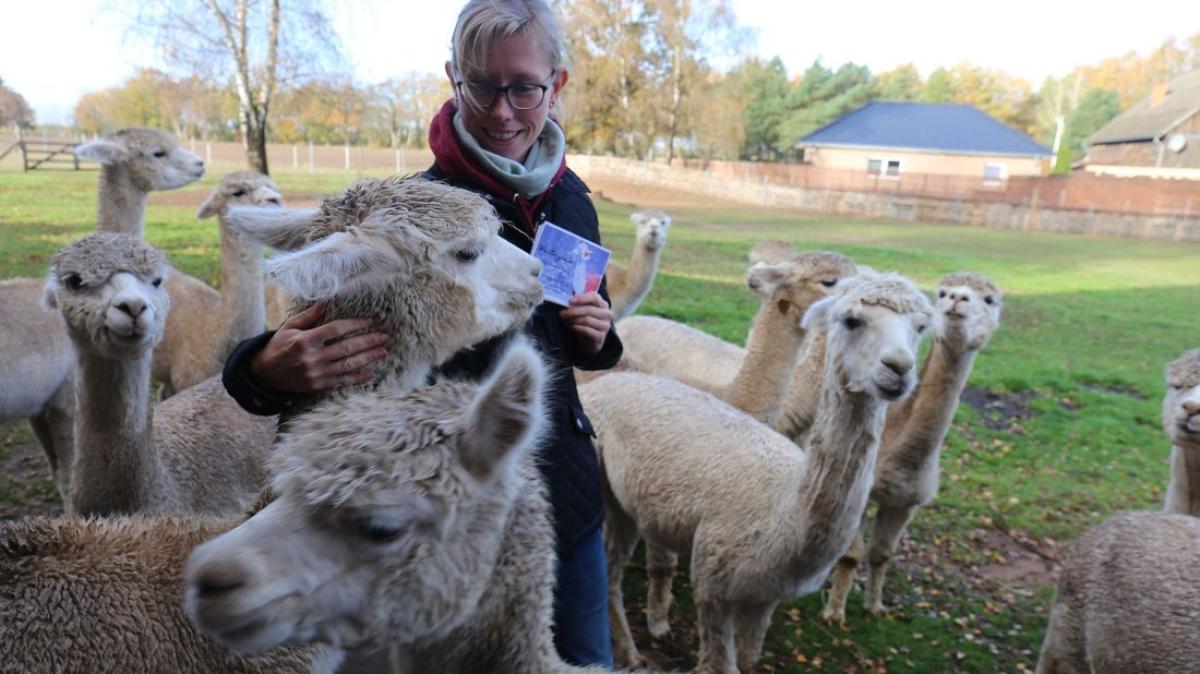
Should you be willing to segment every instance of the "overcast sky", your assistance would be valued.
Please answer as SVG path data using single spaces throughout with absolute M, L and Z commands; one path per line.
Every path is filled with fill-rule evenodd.
M 1143 55 L 1172 36 L 1183 38 L 1200 31 L 1200 15 L 1193 0 L 1141 0 L 1104 6 L 1091 0 L 1012 0 L 990 3 L 950 0 L 796 2 L 792 0 L 732 0 L 739 25 L 753 29 L 757 37 L 754 53 L 766 58 L 779 55 L 793 76 L 818 59 L 833 68 L 848 61 L 864 64 L 877 73 L 913 61 L 925 77 L 935 68 L 967 61 L 1027 79 L 1036 89 L 1046 76 L 1062 76 L 1078 65 L 1089 64 L 1133 50 Z M 127 33 L 119 15 L 101 10 L 101 0 L 53 0 L 13 3 L 3 11 L 7 27 L 0 42 L 0 78 L 27 98 L 41 122 L 68 123 L 75 103 L 83 93 L 117 84 L 140 66 L 161 65 L 156 52 Z M 335 3 L 334 21 L 357 80 L 371 84 L 407 71 L 441 72 L 459 3 L 445 0 L 345 0 Z

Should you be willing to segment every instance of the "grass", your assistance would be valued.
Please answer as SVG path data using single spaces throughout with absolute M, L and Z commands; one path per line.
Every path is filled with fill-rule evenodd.
M 893 222 L 832 219 L 764 208 L 678 208 L 655 288 L 639 311 L 678 319 L 740 344 L 757 304 L 743 288 L 747 251 L 758 238 L 783 238 L 802 248 L 831 248 L 877 268 L 900 270 L 928 289 L 945 273 L 962 269 L 988 274 L 1005 292 L 1003 325 L 976 364 L 969 386 L 993 406 L 962 404 L 942 453 L 942 488 L 936 503 L 917 514 L 889 582 L 886 600 L 895 610 L 879 620 L 862 616 L 860 592 L 851 594 L 848 627 L 828 627 L 817 619 L 823 597 L 813 596 L 782 604 L 773 622 L 762 671 L 1015 672 L 1034 666 L 1051 591 L 1034 569 L 1061 553 L 1061 545 L 1116 510 L 1157 507 L 1166 483 L 1168 447 L 1158 422 L 1164 365 L 1199 341 L 1194 307 L 1200 306 L 1200 267 L 1195 246 Z M 55 250 L 93 227 L 95 174 L 0 172 L 0 277 L 41 275 Z M 216 181 L 215 176 L 178 192 L 152 195 L 145 234 L 183 270 L 217 284 L 218 248 L 215 224 L 194 219 L 195 208 Z M 657 648 L 669 662 L 689 667 L 692 616 L 685 585 L 676 585 L 681 604 L 672 616 L 677 635 Z M 598 202 L 602 230 L 618 261 L 627 257 L 634 237 L 627 206 Z M 345 175 L 280 175 L 275 178 L 288 198 L 334 192 L 350 180 Z M 642 574 L 636 566 L 627 573 L 632 623 L 641 624 Z M 652 652 L 643 629 L 639 638 L 644 650 Z

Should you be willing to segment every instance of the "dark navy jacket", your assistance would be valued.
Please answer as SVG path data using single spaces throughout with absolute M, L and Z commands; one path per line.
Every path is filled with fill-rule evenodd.
M 580 403 L 572 367 L 588 370 L 610 369 L 623 353 L 616 331 L 611 329 L 599 354 L 585 355 L 577 350 L 574 336 L 557 314 L 563 308 L 548 302 L 540 305 L 522 330 L 537 344 L 549 368 L 551 390 L 546 393 L 548 422 L 537 462 L 548 486 L 560 558 L 567 557 L 579 542 L 601 525 L 603 518 L 599 464 L 591 439 L 594 433 Z M 535 224 L 548 221 L 592 241 L 599 242 L 598 217 L 588 195 L 588 187 L 569 169 L 551 189 L 550 197 L 542 202 L 535 213 Z M 248 377 L 249 359 L 267 343 L 274 332 L 268 332 L 240 343 L 226 362 L 223 381 L 230 395 L 249 413 L 264 415 L 277 414 L 291 406 L 289 397 L 260 389 Z M 458 353 L 436 371 L 437 376 L 476 379 L 487 373 L 507 338 L 502 336 Z M 517 205 L 474 189 L 492 203 L 505 224 L 500 233 L 507 240 L 528 253 L 532 244 Z M 425 173 L 425 177 L 468 189 L 472 187 L 456 183 L 435 165 Z M 600 293 L 607 300 L 606 285 L 602 282 Z

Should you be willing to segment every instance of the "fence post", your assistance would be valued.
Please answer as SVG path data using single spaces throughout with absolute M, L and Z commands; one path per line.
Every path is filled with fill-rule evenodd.
M 348 144 L 344 144 L 344 170 L 349 171 L 351 167 L 350 152 L 350 148 Z
M 206 150 L 206 162 L 210 167 L 212 164 L 212 149 L 211 142 L 205 142 Z
M 292 153 L 293 167 L 294 169 L 298 168 L 298 148 L 294 143 L 292 146 Z
M 357 173 L 360 178 L 362 174 L 363 164 L 363 150 L 362 146 L 357 146 Z
M 401 151 L 397 148 L 395 151 L 395 172 L 400 175 L 401 169 Z
M 314 143 L 310 140 L 308 144 L 308 165 L 309 173 L 311 176 L 314 172 L 315 165 L 314 148 Z

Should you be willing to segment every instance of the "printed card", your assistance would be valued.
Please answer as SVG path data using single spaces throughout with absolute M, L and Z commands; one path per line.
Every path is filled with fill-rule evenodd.
M 539 227 L 531 253 L 543 263 L 540 279 L 544 287 L 545 300 L 568 307 L 570 298 L 574 295 L 598 290 L 610 257 L 610 251 L 549 222 L 545 222 Z

